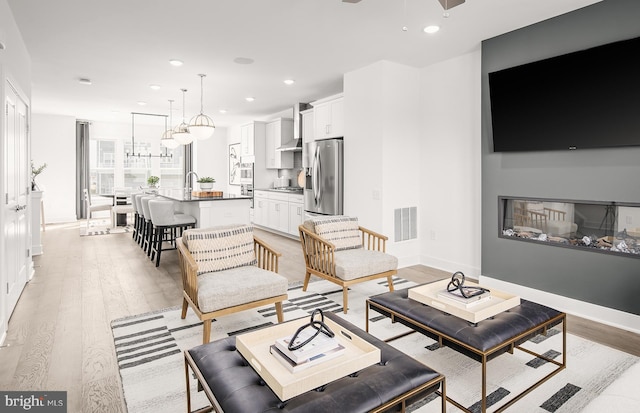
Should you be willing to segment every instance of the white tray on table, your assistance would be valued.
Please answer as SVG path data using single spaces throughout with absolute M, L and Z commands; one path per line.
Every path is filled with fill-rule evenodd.
M 476 323 L 496 315 L 519 305 L 520 305 L 520 297 L 498 290 L 490 289 L 491 297 L 489 300 L 484 300 L 468 307 L 463 304 L 441 297 L 437 294 L 446 289 L 451 279 L 446 279 L 408 289 L 408 295 L 409 298 L 468 321 Z M 481 287 L 476 283 L 465 281 L 464 285 L 471 287 Z

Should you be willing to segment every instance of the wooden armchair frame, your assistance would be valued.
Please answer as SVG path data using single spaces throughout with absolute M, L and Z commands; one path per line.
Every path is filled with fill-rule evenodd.
M 384 272 L 373 274 L 350 280 L 343 280 L 336 276 L 335 253 L 335 245 L 312 232 L 300 224 L 299 230 L 305 263 L 306 271 L 303 288 L 303 292 L 307 290 L 311 274 L 320 277 L 343 287 L 343 312 L 346 314 L 348 310 L 348 287 L 355 284 L 381 278 L 387 278 L 390 292 L 394 290 L 392 276 L 398 273 L 396 269 Z M 386 242 L 389 238 L 361 226 L 358 227 L 361 232 L 362 244 L 363 248 L 381 252 L 386 252 Z
M 193 309 L 198 318 L 203 321 L 203 343 L 208 343 L 210 340 L 211 328 L 211 319 L 249 309 L 264 306 L 273 303 L 275 306 L 277 317 L 279 323 L 284 321 L 282 302 L 288 298 L 288 294 L 267 298 L 262 300 L 250 302 L 240 305 L 221 309 L 216 311 L 205 313 L 201 311 L 198 305 L 198 265 L 180 237 L 176 241 L 179 254 L 179 259 L 183 284 L 183 300 L 181 318 L 185 318 L 189 305 Z M 256 266 L 263 269 L 277 273 L 278 269 L 278 262 L 279 258 L 282 254 L 277 252 L 268 246 L 265 242 L 254 236 L 254 248 L 257 262 Z

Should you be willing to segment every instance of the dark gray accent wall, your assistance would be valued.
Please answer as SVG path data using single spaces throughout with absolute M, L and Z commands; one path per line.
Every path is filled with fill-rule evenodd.
M 600 3 L 484 41 L 482 47 L 482 275 L 622 311 L 640 315 L 640 259 L 503 239 L 498 237 L 498 195 L 576 200 L 611 201 L 640 203 L 640 147 L 562 151 L 506 153 L 493 153 L 492 144 L 488 73 L 513 66 L 616 41 L 640 36 L 640 0 L 605 0 Z M 640 99 L 637 112 L 640 117 Z M 640 222 L 632 224 L 640 228 Z M 628 56 L 635 60 L 639 56 Z

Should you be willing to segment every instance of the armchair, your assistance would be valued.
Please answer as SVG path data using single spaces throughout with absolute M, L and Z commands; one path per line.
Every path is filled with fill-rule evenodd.
M 394 290 L 392 276 L 397 274 L 397 258 L 386 253 L 386 245 L 387 237 L 358 225 L 357 218 L 341 217 L 320 218 L 306 221 L 299 228 L 300 237 L 306 268 L 303 291 L 307 290 L 311 274 L 339 285 L 343 288 L 343 310 L 346 315 L 348 309 L 348 289 L 351 285 L 380 278 L 387 278 L 390 292 Z
M 184 232 L 182 238 L 176 240 L 183 284 L 183 301 L 181 318 L 185 319 L 189 306 L 203 322 L 203 343 L 208 343 L 210 339 L 212 319 L 237 312 L 274 303 L 278 322 L 283 322 L 283 311 L 282 302 L 288 298 L 287 293 L 288 283 L 286 278 L 278 274 L 278 259 L 281 255 L 253 235 L 253 227 L 244 225 L 236 225 L 199 229 L 189 229 Z

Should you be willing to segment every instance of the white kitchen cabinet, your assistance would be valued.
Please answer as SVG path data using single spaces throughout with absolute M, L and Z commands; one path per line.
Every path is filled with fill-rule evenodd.
M 288 217 L 289 222 L 288 227 L 288 233 L 295 236 L 299 235 L 298 226 L 302 224 L 304 220 L 304 210 L 303 195 L 289 195 L 289 200 L 288 204 L 289 208 Z
M 304 144 L 314 141 L 314 113 L 313 109 L 309 109 L 301 112 L 302 132 L 302 139 Z
M 280 118 L 267 123 L 265 132 L 266 136 L 265 159 L 267 169 L 289 169 L 293 168 L 293 152 L 289 151 L 277 151 L 276 149 L 285 143 L 293 139 L 293 119 Z
M 284 232 L 288 232 L 289 218 L 289 205 L 287 201 L 269 200 L 268 205 L 269 210 L 268 211 L 269 218 L 268 219 L 269 223 L 269 227 L 278 231 Z
M 240 130 L 241 140 L 241 151 L 240 156 L 249 156 L 254 155 L 255 144 L 254 139 L 254 124 L 252 123 L 241 126 Z
M 319 101 L 314 104 L 313 120 L 314 126 L 314 136 L 315 140 L 339 137 L 344 137 L 344 111 L 343 98 L 340 97 L 335 99 Z
M 288 232 L 288 216 L 289 212 L 288 207 L 288 194 L 284 193 L 271 192 L 267 192 L 268 201 L 267 204 L 267 227 L 283 232 Z
M 268 226 L 268 202 L 269 204 L 268 193 L 265 191 L 254 191 L 254 212 L 253 223 L 257 225 Z
M 279 232 L 296 236 L 298 235 L 298 226 L 304 221 L 304 210 L 303 195 L 272 191 L 266 191 L 256 190 L 254 193 L 254 216 L 253 223 Z

